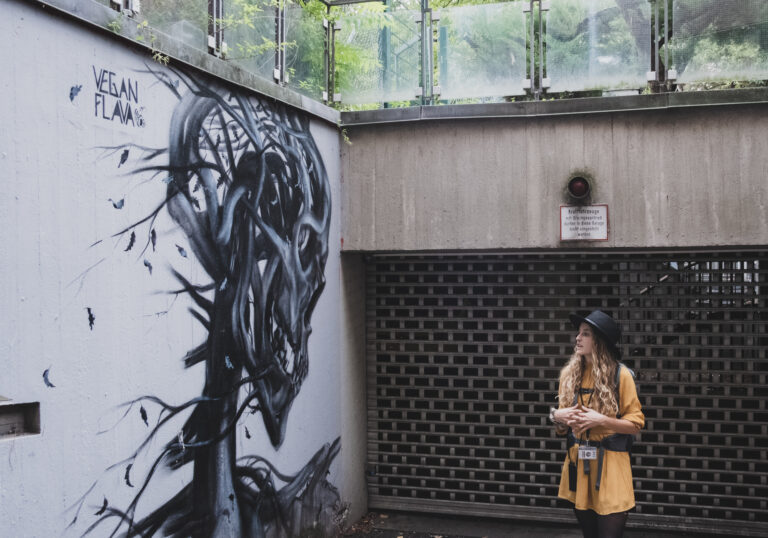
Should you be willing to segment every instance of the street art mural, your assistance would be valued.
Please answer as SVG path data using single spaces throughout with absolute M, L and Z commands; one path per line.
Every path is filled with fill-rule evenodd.
M 294 475 L 285 474 L 261 455 L 238 455 L 237 436 L 254 436 L 241 419 L 260 416 L 270 445 L 278 450 L 283 443 L 291 408 L 308 373 L 310 359 L 308 351 L 312 313 L 324 286 L 331 212 L 331 198 L 328 177 L 306 117 L 283 106 L 250 95 L 214 88 L 183 72 L 148 66 L 146 75 L 176 97 L 167 147 L 155 148 L 129 143 L 103 148 L 123 171 L 166 185 L 164 198 L 157 200 L 153 209 L 113 235 L 121 240 L 121 250 L 137 254 L 150 274 L 159 270 L 145 255 L 160 247 L 155 221 L 165 213 L 183 233 L 189 245 L 173 244 L 179 257 L 199 262 L 204 281 L 195 281 L 170 266 L 178 287 L 168 292 L 192 299 L 190 314 L 204 327 L 206 338 L 182 358 L 185 368 L 204 368 L 204 385 L 199 395 L 183 403 L 168 402 L 160 395 L 144 395 L 126 403 L 125 413 L 138 413 L 149 429 L 145 440 L 124 460 L 116 462 L 108 471 L 120 472 L 124 486 L 135 489 L 127 506 L 112 505 L 105 490 L 97 511 L 90 511 L 94 496 L 102 497 L 98 482 L 73 506 L 74 522 L 90 518 L 84 535 L 204 537 L 233 536 L 262 537 L 298 535 L 310 528 L 332 530 L 342 512 L 338 492 L 326 479 L 329 467 L 340 450 L 339 439 L 319 447 L 308 463 Z M 95 113 L 102 120 L 138 126 L 139 88 L 132 79 L 122 79 L 104 68 L 93 67 L 96 84 Z M 191 480 L 170 498 L 148 510 L 145 494 L 160 471 L 191 473 Z M 159 440 L 164 443 L 145 473 L 136 473 L 133 462 Z M 97 331 L 99 313 L 88 306 L 82 320 Z M 115 210 L 122 210 L 126 200 L 109 200 Z M 156 410 L 157 422 L 149 421 L 148 410 Z M 181 429 L 172 425 L 185 416 Z

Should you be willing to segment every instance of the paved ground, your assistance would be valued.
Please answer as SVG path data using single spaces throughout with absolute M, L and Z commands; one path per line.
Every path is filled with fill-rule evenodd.
M 394 512 L 371 512 L 348 530 L 343 536 L 350 538 L 582 538 L 575 521 L 572 525 L 563 524 L 509 521 L 406 514 Z M 624 538 L 687 538 L 695 535 L 680 533 L 652 532 L 630 529 L 625 530 Z
M 434 517 L 393 513 L 370 513 L 353 527 L 346 536 L 356 538 L 505 538 L 513 537 L 526 538 L 580 538 L 581 534 L 577 530 L 561 526 L 557 527 L 550 525 L 533 529 L 528 525 L 522 526 L 513 522 L 501 522 L 482 520 L 459 519 L 448 517 Z

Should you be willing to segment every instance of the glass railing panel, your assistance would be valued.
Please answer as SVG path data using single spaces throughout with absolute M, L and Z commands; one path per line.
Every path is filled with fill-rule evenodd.
M 342 16 L 340 20 L 341 28 L 337 34 L 336 41 L 337 84 L 343 104 L 355 104 L 390 103 L 414 100 L 419 90 L 420 60 L 420 27 L 416 20 L 418 11 L 408 10 L 397 10 L 386 13 L 358 13 Z
M 136 20 L 147 21 L 149 27 L 160 31 L 198 50 L 207 51 L 208 15 L 208 0 L 143 0 L 141 4 L 141 10 L 139 16 Z M 151 31 L 147 33 L 151 40 Z
M 285 59 L 287 75 L 287 86 L 303 94 L 318 100 L 322 100 L 322 94 L 325 89 L 325 66 L 324 62 L 325 30 L 323 26 L 323 16 L 326 7 L 317 0 L 310 0 L 303 9 L 298 3 L 289 3 L 285 8 L 286 28 Z
M 440 99 L 451 99 L 507 96 L 524 94 L 524 80 L 526 76 L 526 25 L 522 2 L 476 5 L 440 10 L 438 26 L 438 78 L 440 90 Z
M 768 0 L 674 0 L 672 9 L 673 21 L 673 36 L 670 43 L 671 67 L 676 70 L 678 83 L 747 81 L 768 79 Z
M 546 66 L 552 92 L 595 90 L 641 89 L 645 86 L 650 64 L 651 31 L 650 4 L 645 0 L 552 0 L 547 16 L 547 36 Z
M 224 40 L 227 45 L 227 60 L 250 72 L 272 81 L 275 65 L 277 0 L 228 0 L 224 5 L 224 17 L 222 23 Z

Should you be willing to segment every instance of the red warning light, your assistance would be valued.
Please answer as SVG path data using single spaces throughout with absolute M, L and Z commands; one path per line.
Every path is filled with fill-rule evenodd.
M 591 188 L 588 180 L 583 177 L 578 176 L 570 179 L 567 186 L 568 193 L 573 198 L 579 200 L 586 198 L 590 193 Z

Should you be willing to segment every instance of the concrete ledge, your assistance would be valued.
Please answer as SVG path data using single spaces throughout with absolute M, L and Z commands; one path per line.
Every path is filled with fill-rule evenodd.
M 373 123 L 390 123 L 414 121 L 422 119 L 422 109 L 426 107 L 408 107 L 404 108 L 378 109 L 374 110 L 342 112 L 340 114 L 342 123 L 349 125 L 357 125 Z
M 341 112 L 341 126 L 432 120 L 531 117 L 605 113 L 713 106 L 729 106 L 762 103 L 768 103 L 768 88 L 750 88 L 752 89 L 703 91 L 627 96 L 582 98 L 545 101 L 529 101 L 500 103 L 423 106 L 398 109 L 382 109 L 367 111 Z
M 118 32 L 109 29 L 108 25 L 120 17 L 119 13 L 93 0 L 24 0 L 31 4 L 37 5 L 56 14 L 72 19 L 91 28 L 124 41 L 127 45 L 145 50 L 149 59 L 154 49 L 171 58 L 171 66 L 177 62 L 248 90 L 256 92 L 285 104 L 302 110 L 318 118 L 334 124 L 339 124 L 340 116 L 338 111 L 306 96 L 249 72 L 233 64 L 185 44 L 158 30 L 152 29 L 152 34 L 155 38 L 151 46 L 136 39 L 142 36 L 137 28 L 140 19 L 126 17 Z
M 563 508 L 550 508 L 545 511 L 538 507 L 518 506 L 487 505 L 462 501 L 446 501 L 439 505 L 432 500 L 402 499 L 374 495 L 369 498 L 371 510 L 378 510 L 392 514 L 398 513 L 402 515 L 400 520 L 393 518 L 393 522 L 387 524 L 404 527 L 408 517 L 437 517 L 443 520 L 447 517 L 457 517 L 457 514 L 470 514 L 476 519 L 487 519 L 500 523 L 505 520 L 545 526 L 555 526 L 559 524 L 574 524 L 574 517 L 572 509 L 566 501 L 557 501 Z M 635 529 L 655 538 L 666 538 L 672 533 L 689 533 L 697 537 L 717 538 L 725 535 L 731 537 L 740 536 L 756 538 L 765 535 L 763 527 L 759 523 L 733 520 L 720 520 L 692 517 L 682 517 L 640 513 L 633 508 L 627 523 L 627 529 Z
M 373 512 L 367 516 L 372 528 L 385 532 L 370 535 L 383 537 L 410 536 L 428 537 L 441 536 L 449 536 L 467 538 L 580 538 L 582 534 L 572 513 L 568 514 L 569 518 L 566 522 L 558 523 L 543 522 L 534 516 L 530 521 L 518 520 L 519 521 L 485 517 L 463 517 L 452 514 L 439 516 L 422 512 L 414 513 L 388 511 L 383 513 Z M 632 523 L 636 516 L 633 512 L 629 517 L 629 523 L 623 534 L 624 538 L 680 538 L 692 535 L 683 531 L 661 531 L 657 529 L 645 529 L 633 528 Z M 697 538 L 711 538 L 717 535 L 706 533 L 696 533 Z

